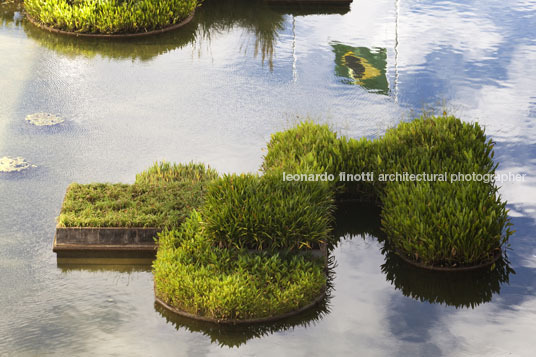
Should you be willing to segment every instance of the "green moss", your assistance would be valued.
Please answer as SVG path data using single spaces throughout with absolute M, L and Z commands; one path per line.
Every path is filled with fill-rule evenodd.
M 69 185 L 58 220 L 59 226 L 66 227 L 148 227 L 169 228 L 178 227 L 194 208 L 198 208 L 203 202 L 208 182 L 218 176 L 216 172 L 199 164 L 173 165 L 166 163 L 159 163 L 137 176 L 136 181 L 133 185 L 100 183 L 83 185 L 75 183 Z
M 323 262 L 308 256 L 284 255 L 263 253 L 250 253 L 244 250 L 215 248 L 203 227 L 200 215 L 195 210 L 179 231 L 170 231 L 160 234 L 158 255 L 153 265 L 154 278 L 157 296 L 168 304 L 186 312 L 215 319 L 245 319 L 269 317 L 286 313 L 300 308 L 308 304 L 323 293 L 326 283 L 326 277 L 323 267 Z
M 219 246 L 258 249 L 297 249 L 307 247 L 317 247 L 322 243 L 326 243 L 330 237 L 334 206 L 333 194 L 329 185 L 323 182 L 282 182 L 282 174 L 272 173 L 260 177 L 252 174 L 241 175 L 227 175 L 211 183 L 207 194 L 206 201 L 201 210 L 207 233 Z
M 33 18 L 45 25 L 61 30 L 73 32 L 108 34 L 146 32 L 163 28 L 180 22 L 193 13 L 197 5 L 197 0 L 109 0 L 105 1 L 93 0 L 25 0 L 24 4 L 26 12 Z

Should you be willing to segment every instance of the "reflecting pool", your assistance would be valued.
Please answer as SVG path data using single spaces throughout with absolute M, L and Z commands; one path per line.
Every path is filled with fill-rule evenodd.
M 0 173 L 0 353 L 19 355 L 266 355 L 349 355 L 386 356 L 533 355 L 536 330 L 536 83 L 536 1 L 529 0 L 495 1 L 355 0 L 349 8 L 272 7 L 260 0 L 206 0 L 191 23 L 179 30 L 153 37 L 125 40 L 76 39 L 46 33 L 26 22 L 19 1 L 0 4 L 0 158 L 17 158 L 32 165 L 21 171 Z M 420 112 L 445 109 L 467 121 L 479 121 L 496 143 L 495 158 L 500 164 L 498 172 L 527 174 L 525 182 L 503 182 L 500 193 L 508 203 L 515 231 L 507 259 L 492 272 L 452 277 L 419 271 L 404 264 L 386 250 L 373 207 L 340 206 L 336 233 L 342 240 L 333 248 L 330 296 L 315 309 L 277 324 L 225 329 L 170 316 L 154 305 L 152 273 L 147 261 L 77 260 L 71 257 L 58 259 L 51 249 L 55 223 L 67 185 L 72 182 L 128 182 L 156 160 L 205 162 L 222 172 L 257 172 L 270 134 L 289 127 L 307 116 L 328 124 L 345 136 L 377 138 L 389 127 Z M 63 120 L 55 125 L 34 125 L 25 118 L 36 113 L 48 113 Z

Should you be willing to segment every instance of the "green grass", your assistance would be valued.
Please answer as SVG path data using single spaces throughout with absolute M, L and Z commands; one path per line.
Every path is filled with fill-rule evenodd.
M 59 227 L 148 227 L 169 228 L 178 227 L 190 213 L 192 209 L 197 208 L 203 203 L 208 183 L 218 176 L 216 172 L 199 164 L 174 165 L 167 163 L 159 163 L 137 176 L 134 185 L 97 183 L 83 185 L 75 183 L 69 185 L 58 220 Z
M 197 0 L 62 0 L 25 0 L 24 4 L 26 12 L 33 18 L 43 24 L 61 30 L 82 33 L 109 34 L 147 32 L 163 28 L 180 22 L 190 15 L 195 9 L 198 4 Z
M 478 264 L 489 261 L 506 244 L 511 233 L 506 204 L 501 199 L 496 185 L 492 182 L 437 182 L 386 182 L 380 194 L 383 205 L 382 214 L 382 227 L 397 250 L 411 259 L 428 265 L 449 267 Z M 403 123 L 390 130 L 381 138 L 379 171 L 387 173 L 401 172 L 416 173 L 447 173 L 448 179 L 452 173 L 494 175 L 497 165 L 493 160 L 493 143 L 478 124 L 465 123 L 454 117 L 443 116 L 432 118 L 421 117 L 409 123 Z
M 280 174 L 271 173 L 260 176 L 250 174 L 236 175 L 226 175 L 210 184 L 205 203 L 200 209 L 207 234 L 218 246 L 257 249 L 296 249 L 317 247 L 330 239 L 333 220 L 334 202 L 333 193 L 329 185 L 323 182 L 283 182 Z
M 320 125 L 310 121 L 305 121 L 288 130 L 272 134 L 269 142 L 267 146 L 267 153 L 264 158 L 262 166 L 262 171 L 267 172 L 276 170 L 292 173 L 321 173 L 325 171 L 329 173 L 336 173 L 342 165 L 343 158 L 340 148 L 340 142 L 336 133 L 331 130 L 328 125 Z
M 219 248 L 212 245 L 212 240 L 203 227 L 200 215 L 194 211 L 191 216 L 178 231 L 167 231 L 159 234 L 159 249 L 153 267 L 156 295 L 166 303 L 180 310 L 201 316 L 216 319 L 249 319 L 275 316 L 296 310 L 308 304 L 322 293 L 326 285 L 326 276 L 322 260 L 306 256 L 270 254 L 266 253 L 250 253 L 244 250 Z
M 494 182 L 379 182 L 379 174 L 407 173 L 412 174 L 447 174 L 447 180 L 452 173 L 494 175 L 497 165 L 493 160 L 493 143 L 478 124 L 465 123 L 454 117 L 445 115 L 438 117 L 422 117 L 408 123 L 402 123 L 386 132 L 384 136 L 374 140 L 339 137 L 326 126 L 305 122 L 292 129 L 272 135 L 262 167 L 265 173 L 283 170 L 289 173 L 332 173 L 337 181 L 339 172 L 353 173 L 374 172 L 375 182 L 334 182 L 339 198 L 354 198 L 378 202 L 382 209 L 382 228 L 398 251 L 411 259 L 428 265 L 447 266 L 475 265 L 488 261 L 506 245 L 511 234 L 506 204 L 501 198 Z
M 334 175 L 334 184 L 336 188 L 336 193 L 342 198 L 358 198 L 364 200 L 372 200 L 375 192 L 374 183 L 358 182 L 339 182 L 339 172 L 354 173 L 377 171 L 377 143 L 364 138 L 358 140 L 339 136 L 326 125 L 320 125 L 310 121 L 305 121 L 288 130 L 272 134 L 262 166 L 263 173 L 283 171 L 287 173 L 309 174 L 326 173 Z
M 389 239 L 399 252 L 409 258 L 427 265 L 448 267 L 469 266 L 490 261 L 508 241 L 508 237 L 511 235 L 505 202 L 502 202 L 495 186 L 481 182 L 419 182 L 400 182 L 387 185 L 383 200 L 382 219 L 382 227 Z
M 384 136 L 378 140 L 379 145 L 378 154 L 378 172 L 388 173 L 399 172 L 420 173 L 424 172 L 433 173 L 455 173 L 459 172 L 466 173 L 493 173 L 497 165 L 493 163 L 493 149 L 494 143 L 486 137 L 484 130 L 477 124 L 465 123 L 454 117 L 443 116 L 430 118 L 426 117 L 418 118 L 408 123 L 404 122 L 386 132 Z

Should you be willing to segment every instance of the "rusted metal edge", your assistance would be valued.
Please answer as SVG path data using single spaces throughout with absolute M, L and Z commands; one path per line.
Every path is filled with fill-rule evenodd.
M 397 256 L 405 262 L 416 267 L 432 271 L 451 272 L 462 272 L 473 271 L 483 269 L 489 267 L 498 261 L 502 256 L 502 251 L 496 251 L 494 257 L 490 261 L 486 262 L 476 265 L 471 266 L 449 267 L 441 267 L 424 264 L 413 260 L 409 258 L 403 253 L 395 249 L 394 252 Z
M 27 13 L 25 17 L 30 23 L 39 28 L 53 33 L 70 36 L 76 37 L 97 38 L 132 38 L 155 35 L 174 30 L 180 28 L 187 24 L 193 19 L 195 13 L 195 9 L 190 15 L 179 23 L 168 26 L 161 29 L 146 32 L 128 33 L 107 34 L 89 33 L 82 33 L 60 30 L 44 24 L 33 18 Z
M 211 318 L 190 313 L 183 311 L 168 304 L 158 297 L 156 287 L 155 288 L 155 301 L 160 305 L 172 313 L 195 320 L 220 324 L 233 325 L 242 324 L 251 324 L 272 322 L 287 318 L 301 313 L 313 307 L 322 301 L 326 296 L 325 287 L 320 295 L 315 298 L 312 302 L 298 309 L 279 315 L 253 319 L 219 319 Z

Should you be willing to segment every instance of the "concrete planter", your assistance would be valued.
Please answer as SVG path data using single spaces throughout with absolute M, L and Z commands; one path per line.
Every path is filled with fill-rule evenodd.
M 78 251 L 143 251 L 154 252 L 157 248 L 154 239 L 162 229 L 151 227 L 57 227 L 53 245 L 53 252 Z

